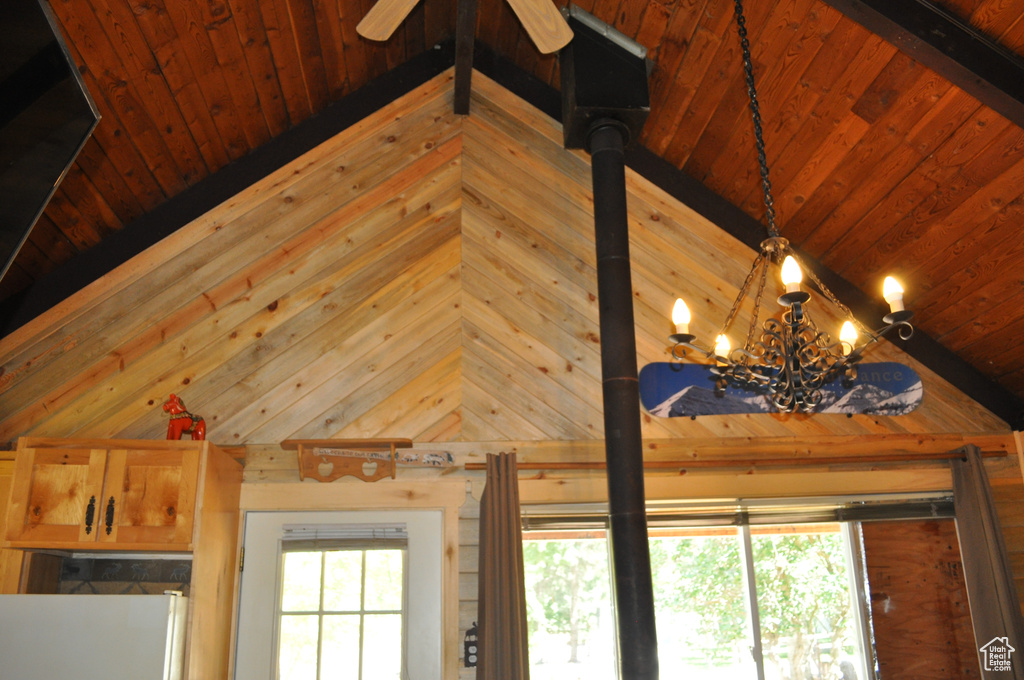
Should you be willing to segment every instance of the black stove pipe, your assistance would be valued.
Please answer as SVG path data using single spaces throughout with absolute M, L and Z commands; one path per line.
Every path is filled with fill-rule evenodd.
M 628 131 L 622 123 L 607 119 L 596 121 L 589 129 L 587 144 L 591 156 L 595 222 L 604 415 L 609 503 L 610 535 L 620 674 L 622 680 L 655 680 L 659 677 L 652 579 L 645 509 L 640 406 L 629 251 L 624 152 Z

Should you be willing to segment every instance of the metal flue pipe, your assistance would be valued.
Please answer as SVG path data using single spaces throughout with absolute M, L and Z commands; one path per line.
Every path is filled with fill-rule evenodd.
M 609 499 L 610 536 L 620 676 L 623 680 L 655 680 L 659 677 L 652 579 L 645 509 L 640 407 L 629 249 L 624 150 L 629 130 L 615 119 L 597 120 L 590 129 L 586 146 L 591 155 L 595 221 L 604 418 Z

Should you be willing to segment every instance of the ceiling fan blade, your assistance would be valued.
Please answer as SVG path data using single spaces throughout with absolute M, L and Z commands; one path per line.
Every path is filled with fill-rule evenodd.
M 370 40 L 381 41 L 387 40 L 404 20 L 419 0 L 378 0 L 358 24 L 356 28 L 358 34 Z
M 572 32 L 563 16 L 550 0 L 508 0 L 527 33 L 540 52 L 546 54 L 556 52 L 567 44 L 573 37 Z

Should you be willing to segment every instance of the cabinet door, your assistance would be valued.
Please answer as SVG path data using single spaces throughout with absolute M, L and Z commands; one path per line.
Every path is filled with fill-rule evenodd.
M 12 547 L 56 548 L 95 542 L 100 524 L 103 483 L 107 451 L 102 449 L 72 448 L 30 448 L 20 450 L 16 457 L 6 536 Z
M 111 449 L 108 456 L 97 540 L 102 544 L 116 544 L 117 548 L 156 550 L 189 550 L 192 542 L 199 468 L 201 452 L 196 450 L 153 450 Z

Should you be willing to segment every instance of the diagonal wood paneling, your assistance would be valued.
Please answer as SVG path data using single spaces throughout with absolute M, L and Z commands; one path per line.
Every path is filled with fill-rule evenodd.
M 477 73 L 470 118 L 451 114 L 451 74 L 446 72 L 238 195 L 0 342 L 0 442 L 24 435 L 161 438 L 166 425 L 159 407 L 172 391 L 207 420 L 210 439 L 226 444 L 271 443 L 290 438 L 402 436 L 422 441 L 557 441 L 597 439 L 604 436 L 589 161 L 584 154 L 563 150 L 559 125 Z M 667 360 L 668 308 L 683 290 L 693 300 L 696 333 L 710 337 L 747 272 L 751 251 L 647 182 L 631 174 L 628 180 L 635 313 L 640 364 Z M 694 437 L 777 437 L 1004 430 L 1003 423 L 918 366 L 926 381 L 925 404 L 903 418 L 759 415 L 667 420 L 645 416 L 644 436 L 655 440 Z M 883 345 L 875 357 L 901 360 L 898 350 Z
M 582 425 L 592 437 L 604 435 L 601 419 L 581 410 L 581 402 L 600 408 L 601 398 L 589 164 L 584 154 L 564 151 L 560 128 L 487 79 L 475 73 L 471 116 L 464 121 L 463 271 L 467 353 L 482 367 L 475 375 L 464 363 L 466 439 L 484 438 L 529 424 L 522 432 L 562 430 L 555 438 L 576 439 Z M 749 268 L 753 253 L 640 177 L 629 172 L 628 181 L 635 314 L 639 364 L 667 360 L 668 311 L 675 296 L 684 293 L 692 300 L 699 335 L 711 338 Z M 870 360 L 902 360 L 912 364 L 926 380 L 925 404 L 914 415 L 897 418 L 826 416 L 753 416 L 706 417 L 695 420 L 644 418 L 644 437 L 810 436 L 1000 428 L 1001 423 L 891 346 L 882 344 Z M 814 315 L 823 325 L 835 321 L 818 306 Z M 493 395 L 498 386 L 504 396 L 496 413 Z M 737 319 L 737 329 L 746 327 L 748 310 Z
M 5 388 L 0 405 L 7 439 L 27 432 L 158 437 L 164 427 L 159 406 L 170 392 L 180 393 L 190 408 L 207 418 L 210 437 L 221 441 L 250 441 L 252 436 L 329 436 L 386 402 L 387 392 L 449 357 L 438 353 L 446 327 L 454 352 L 458 347 L 460 123 L 450 112 L 448 77 L 441 77 L 247 191 L 156 248 L 163 256 L 147 253 L 152 261 L 129 272 L 119 272 L 82 301 L 71 315 L 29 325 L 23 333 L 24 345 L 12 347 L 17 368 L 5 369 Z M 432 332 L 414 345 L 394 329 L 418 326 L 425 317 Z M 423 428 L 433 427 L 446 414 L 425 415 Z M 442 401 L 450 412 L 458 399 Z M 252 409 L 264 394 L 269 401 Z
M 919 329 L 981 373 L 949 369 L 948 374 L 986 403 L 1010 423 L 1019 421 L 1024 390 L 1024 354 L 1020 350 L 1024 293 L 1013 265 L 1024 255 L 1021 238 L 1024 133 L 1002 96 L 976 89 L 886 26 L 858 24 L 857 1 L 784 0 L 749 4 L 745 12 L 782 235 L 874 297 L 882 276 L 894 272 L 904 280 Z M 419 1 L 390 41 L 378 43 L 358 37 L 354 28 L 374 0 L 143 0 L 48 0 L 56 21 L 103 117 L 97 129 L 62 182 L 12 267 L 0 282 L 0 301 L 17 323 L 41 308 L 55 289 L 78 284 L 88 267 L 69 277 L 63 263 L 100 245 L 125 226 L 144 234 L 154 209 L 332 106 L 345 111 L 362 106 L 349 96 L 383 76 L 392 84 L 409 75 L 394 68 L 454 59 L 449 40 L 455 32 L 455 0 Z M 650 50 L 652 114 L 638 141 L 675 168 L 757 219 L 764 211 L 731 1 L 647 2 L 643 0 L 587 0 L 576 4 Z M 557 55 L 539 55 L 506 0 L 481 0 L 476 26 L 480 64 L 498 61 L 508 83 L 522 83 L 526 73 L 555 88 L 560 86 Z M 980 43 L 1013 56 L 1024 53 L 1022 3 L 1000 0 L 953 0 L 942 3 L 952 21 L 980 32 Z M 951 57 L 967 60 L 955 42 L 948 42 Z M 978 81 L 992 68 L 976 65 Z

